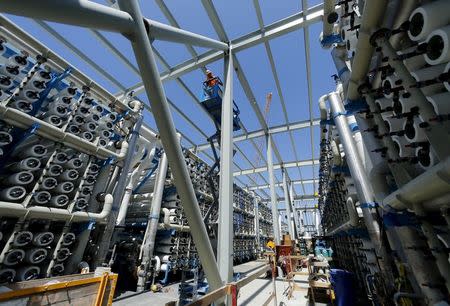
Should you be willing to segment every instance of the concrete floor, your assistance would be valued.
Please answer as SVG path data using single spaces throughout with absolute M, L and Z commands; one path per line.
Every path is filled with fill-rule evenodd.
M 178 284 L 173 284 L 163 288 L 162 292 L 154 293 L 148 292 L 122 299 L 113 303 L 114 306 L 141 306 L 139 305 L 163 306 L 169 302 L 178 300 Z M 261 277 L 256 279 L 241 289 L 238 295 L 238 305 L 261 306 L 268 298 L 272 294 L 273 290 L 272 280 Z M 307 276 L 296 276 L 295 281 L 297 285 L 303 289 L 303 290 L 293 292 L 293 296 L 289 301 L 285 293 L 288 285 L 282 278 L 277 278 L 276 283 L 277 297 L 278 305 L 289 306 L 293 305 L 300 306 L 310 305 L 306 297 L 308 287 L 307 280 Z M 234 272 L 244 274 L 240 277 L 250 274 L 266 263 L 261 261 L 252 261 L 234 267 Z M 327 305 L 325 304 L 315 303 L 318 305 Z M 268 305 L 274 305 L 273 301 Z

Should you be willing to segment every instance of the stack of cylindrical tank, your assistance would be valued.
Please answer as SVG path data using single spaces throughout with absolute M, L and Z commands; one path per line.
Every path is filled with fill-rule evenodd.
M 260 240 L 260 244 L 264 247 L 267 243 L 269 239 L 273 239 L 273 234 L 272 215 L 272 211 L 266 204 L 262 202 L 258 202 L 259 220 Z
M 334 242 L 335 262 L 355 273 L 372 298 L 379 301 L 386 298 L 385 293 L 391 297 L 395 291 L 390 280 L 396 277 L 401 281 L 401 290 L 421 297 L 420 304 L 435 304 L 447 299 L 450 288 L 450 265 L 448 261 L 448 244 L 443 237 L 449 234 L 448 185 L 448 172 L 450 116 L 450 88 L 449 84 L 450 60 L 450 2 L 443 0 L 412 2 L 405 6 L 396 6 L 397 1 L 388 1 L 384 7 L 369 1 L 342 1 L 335 13 L 334 10 L 324 19 L 333 24 L 333 33 L 341 36 L 334 43 L 323 46 L 333 47 L 331 54 L 337 70 L 337 91 L 326 97 L 335 110 L 328 111 L 321 106 L 321 152 L 319 180 L 319 203 L 324 231 Z M 348 131 L 337 123 L 345 121 L 337 118 L 344 118 L 350 130 L 351 135 L 338 135 Z M 351 151 L 356 151 L 358 157 L 349 160 L 346 155 Z M 404 273 L 404 266 L 416 266 L 408 273 Z M 338 103 L 346 112 L 336 111 Z M 365 176 L 359 176 L 359 169 L 363 169 Z M 377 292 L 372 291 L 375 283 L 378 288 Z M 359 203 L 362 197 L 368 203 Z M 357 182 L 349 174 L 356 175 Z M 345 141 L 346 151 L 341 141 Z
M 72 253 L 83 254 L 85 245 L 78 242 L 78 235 L 85 229 L 95 223 L 96 218 L 91 221 L 87 212 L 96 213 L 101 207 L 102 200 L 93 191 L 98 181 L 98 176 L 106 157 L 99 158 L 95 148 L 102 148 L 115 153 L 114 141 L 121 140 L 125 133 L 117 128 L 118 116 L 116 112 L 97 98 L 95 92 L 90 92 L 89 84 L 84 85 L 71 75 L 72 67 L 64 71 L 50 59 L 37 54 L 29 54 L 15 47 L 20 44 L 12 38 L 7 42 L 2 38 L 0 45 L 0 105 L 2 114 L 0 118 L 0 241 L 0 283 L 26 280 L 75 272 L 82 257 L 72 258 Z
M 233 201 L 234 257 L 234 262 L 244 262 L 256 258 L 255 226 L 254 199 L 252 195 L 236 185 L 234 185 Z M 194 243 L 189 233 L 182 232 L 177 229 L 160 229 L 155 243 L 159 245 L 159 237 L 169 237 L 167 233 L 170 232 L 170 239 L 164 238 L 164 247 L 156 247 L 155 251 L 155 255 L 161 258 L 170 258 L 172 269 L 190 270 L 196 267 L 199 263 Z M 217 194 L 218 180 L 217 171 L 208 177 L 210 167 L 203 161 L 189 151 L 184 149 L 185 160 L 195 189 L 197 194 L 197 198 L 202 215 L 205 216 L 213 203 L 214 198 L 212 194 L 211 183 L 215 185 L 214 189 Z M 183 208 L 175 187 L 171 181 L 165 188 L 162 203 L 161 220 L 161 224 L 165 214 L 169 214 L 170 224 L 188 227 L 188 223 L 183 211 Z M 217 225 L 218 220 L 217 209 L 217 205 L 212 207 L 210 215 L 207 220 L 207 224 L 210 229 L 211 238 L 215 239 L 214 232 L 214 225 Z
M 235 262 L 244 262 L 256 258 L 255 224 L 255 204 L 253 196 L 236 185 L 234 185 L 233 202 L 233 221 L 234 237 L 233 241 L 234 259 Z

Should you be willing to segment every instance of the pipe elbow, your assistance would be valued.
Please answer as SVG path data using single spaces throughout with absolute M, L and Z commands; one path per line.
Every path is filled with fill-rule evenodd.
M 329 94 L 325 94 L 320 97 L 318 102 L 320 111 L 320 119 L 323 120 L 327 120 L 328 114 L 326 103 L 326 101 L 328 98 Z
M 162 208 L 163 216 L 163 223 L 166 228 L 169 228 L 170 226 L 170 210 L 167 208 Z
M 137 113 L 138 112 L 139 112 L 142 107 L 142 103 L 141 102 L 137 100 L 132 100 L 134 101 L 130 101 L 129 104 L 130 108 L 132 108 L 133 112 Z
M 112 209 L 113 201 L 114 199 L 112 195 L 110 194 L 106 194 L 104 203 L 102 211 L 100 214 L 100 217 L 103 218 L 108 217 Z
M 121 148 L 119 153 L 117 157 L 118 160 L 120 160 L 124 159 L 128 151 L 128 149 L 129 145 L 127 141 L 123 141 L 121 145 Z

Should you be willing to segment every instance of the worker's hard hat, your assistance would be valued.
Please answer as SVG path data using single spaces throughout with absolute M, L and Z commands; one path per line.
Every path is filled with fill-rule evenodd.
M 212 71 L 208 70 L 206 70 L 206 74 L 208 75 L 212 74 Z

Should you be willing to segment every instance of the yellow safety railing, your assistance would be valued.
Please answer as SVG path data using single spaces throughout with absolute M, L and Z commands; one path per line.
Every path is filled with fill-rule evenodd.
M 13 290 L 6 292 L 0 293 L 0 302 L 3 302 L 15 299 L 24 298 L 29 298 L 38 294 L 50 294 L 62 290 L 69 290 L 93 284 L 99 283 L 98 291 L 97 291 L 93 305 L 97 306 L 106 305 L 111 305 L 117 281 L 118 275 L 116 274 L 105 273 L 101 276 L 97 277 L 90 277 L 86 278 L 63 281 L 60 282 L 34 286 L 27 288 Z M 107 299 L 105 299 L 106 288 L 110 289 Z

